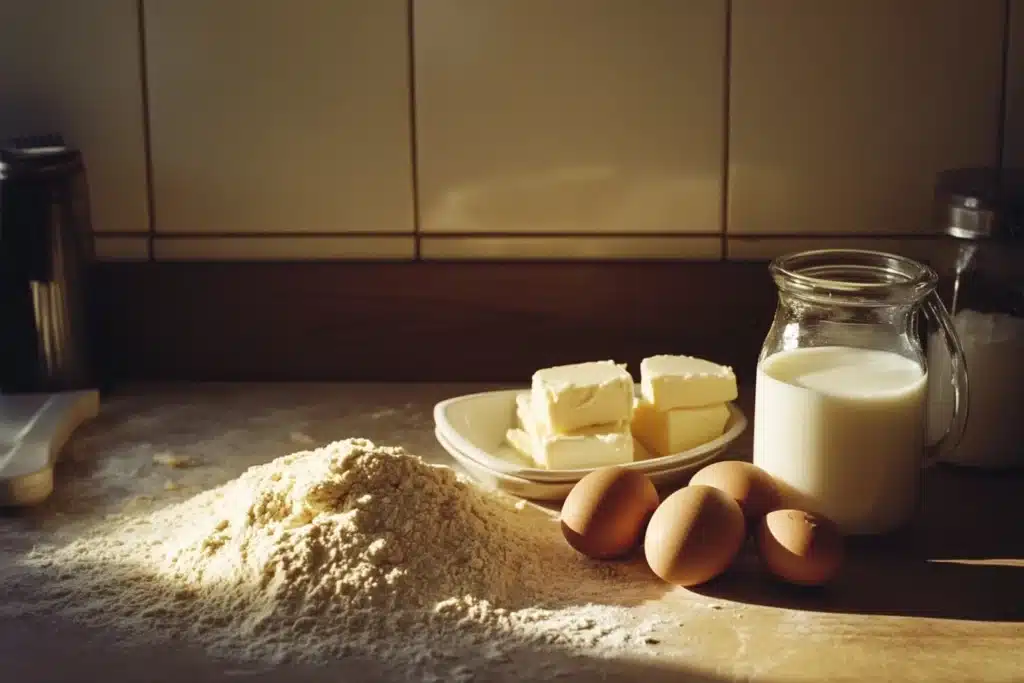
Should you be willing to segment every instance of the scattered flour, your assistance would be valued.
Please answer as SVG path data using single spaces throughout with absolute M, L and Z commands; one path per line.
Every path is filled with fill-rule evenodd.
M 184 468 L 199 466 L 199 462 L 195 457 L 178 455 L 170 452 L 160 452 L 153 455 L 153 463 L 172 468 Z
M 651 578 L 630 564 L 596 564 L 569 549 L 550 513 L 480 489 L 447 467 L 431 465 L 399 448 L 380 447 L 359 438 L 289 455 L 249 469 L 237 479 L 179 503 L 130 518 L 114 516 L 107 525 L 63 546 L 41 546 L 28 553 L 5 583 L 16 594 L 19 583 L 32 582 L 33 603 L 16 606 L 25 613 L 58 613 L 86 624 L 119 630 L 127 642 L 163 642 L 169 637 L 195 643 L 216 656 L 259 665 L 293 661 L 319 662 L 350 655 L 372 657 L 420 681 L 444 672 L 445 679 L 469 679 L 475 666 L 494 666 L 520 646 L 601 655 L 643 645 L 654 624 L 637 623 L 627 612 L 631 589 L 639 602 Z M 460 661 L 458 676 L 450 669 L 453 659 Z
M 304 432 L 292 431 L 289 435 L 291 442 L 300 445 L 309 446 L 316 443 L 313 438 Z

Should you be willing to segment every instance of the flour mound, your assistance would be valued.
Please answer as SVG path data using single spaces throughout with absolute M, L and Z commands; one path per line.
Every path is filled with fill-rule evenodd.
M 311 616 L 328 610 L 368 608 L 401 609 L 430 607 L 454 595 L 471 594 L 501 603 L 518 602 L 527 593 L 544 587 L 535 554 L 539 550 L 574 565 L 579 562 L 561 548 L 544 547 L 557 539 L 548 534 L 539 537 L 533 527 L 522 522 L 505 501 L 487 497 L 448 468 L 426 464 L 396 448 L 378 448 L 366 441 L 347 441 L 318 451 L 295 454 L 253 469 L 201 502 L 200 507 L 209 513 L 179 547 L 170 549 L 168 570 L 176 579 L 206 585 L 229 580 L 259 585 L 261 598 L 273 607 L 273 613 L 289 612 Z
M 253 468 L 234 481 L 165 509 L 124 521 L 62 547 L 36 549 L 25 562 L 45 577 L 43 602 L 34 606 L 37 611 L 54 610 L 88 624 L 121 628 L 136 639 L 176 637 L 201 645 L 213 654 L 251 661 L 316 660 L 351 655 L 385 658 L 402 667 L 418 667 L 449 650 L 486 642 L 492 648 L 531 642 L 578 649 L 627 642 L 634 636 L 622 627 L 623 609 L 590 604 L 616 590 L 626 590 L 624 568 L 592 563 L 566 547 L 553 516 L 480 489 L 447 467 L 430 465 L 398 448 L 378 447 L 365 439 L 350 439 L 312 451 L 295 453 Z

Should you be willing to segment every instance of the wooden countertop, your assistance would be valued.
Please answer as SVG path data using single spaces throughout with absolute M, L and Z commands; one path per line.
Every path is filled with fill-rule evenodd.
M 763 579 L 746 555 L 727 575 L 697 590 L 677 588 L 652 592 L 652 600 L 632 608 L 639 614 L 671 615 L 679 625 L 663 635 L 653 655 L 629 657 L 600 664 L 607 681 L 897 681 L 1018 683 L 1024 680 L 1024 473 L 987 474 L 940 466 L 924 471 L 920 511 L 913 529 L 901 538 L 851 545 L 848 567 L 837 584 L 823 591 L 791 591 Z M 68 461 L 60 466 L 55 496 L 37 510 L 0 516 L 0 563 L 9 562 L 37 538 L 124 505 L 123 497 L 162 482 L 140 478 L 134 491 L 95 493 L 83 483 L 109 460 L 126 463 L 159 449 L 209 456 L 213 442 L 223 450 L 201 486 L 221 484 L 251 465 L 296 449 L 296 432 L 323 442 L 354 435 L 403 446 L 431 460 L 454 464 L 433 438 L 432 406 L 440 399 L 485 388 L 480 385 L 408 384 L 368 385 L 309 385 L 132 386 L 105 400 L 102 417 L 76 434 Z M 230 671 L 183 642 L 159 648 L 120 649 L 108 634 L 93 632 L 57 619 L 0 618 L 0 680 L 22 683 L 101 680 L 110 683 L 134 681 L 383 681 L 367 664 L 346 661 L 316 669 L 293 667 L 257 672 Z M 749 438 L 728 456 L 743 457 L 749 452 Z M 593 673 L 578 673 L 557 680 L 593 680 Z M 474 681 L 500 680 L 478 670 Z

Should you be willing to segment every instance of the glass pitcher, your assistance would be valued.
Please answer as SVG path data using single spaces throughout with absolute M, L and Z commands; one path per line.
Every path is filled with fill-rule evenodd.
M 908 258 L 876 251 L 832 249 L 789 254 L 773 261 L 769 268 L 778 290 L 778 306 L 759 358 L 756 380 L 753 463 L 773 475 L 804 508 L 830 518 L 849 534 L 883 534 L 902 528 L 914 514 L 921 466 L 956 448 L 967 426 L 968 380 L 963 351 L 946 308 L 936 293 L 937 275 L 931 268 Z M 953 415 L 936 444 L 926 444 L 928 405 L 928 368 L 920 333 L 922 313 L 948 347 L 948 371 L 937 373 L 951 383 Z

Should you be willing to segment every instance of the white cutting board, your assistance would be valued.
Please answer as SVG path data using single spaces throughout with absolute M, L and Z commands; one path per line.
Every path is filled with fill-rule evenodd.
M 99 411 L 99 392 L 94 390 L 47 394 L 0 395 L 0 507 L 31 506 L 42 502 L 54 491 L 53 472 L 58 458 L 74 430 L 86 421 L 95 418 Z

